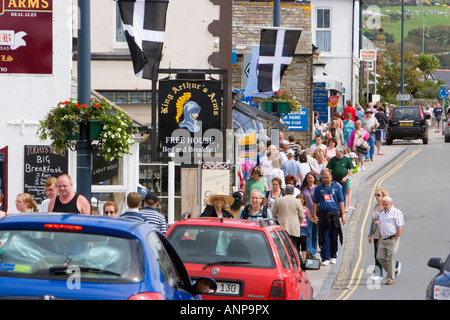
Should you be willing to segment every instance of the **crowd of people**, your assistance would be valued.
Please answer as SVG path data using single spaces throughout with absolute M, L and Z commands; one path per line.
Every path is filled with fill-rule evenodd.
M 244 191 L 228 195 L 218 192 L 205 199 L 204 209 L 200 217 L 215 217 L 257 220 L 274 217 L 283 226 L 304 259 L 316 257 L 319 251 L 323 266 L 337 263 L 338 242 L 343 243 L 342 224 L 346 223 L 346 213 L 351 209 L 352 175 L 360 170 L 365 170 L 364 162 L 373 160 L 374 155 L 383 155 L 381 148 L 387 122 L 387 110 L 384 105 L 367 105 L 364 111 L 359 106 L 355 108 L 349 100 L 342 116 L 335 112 L 333 119 L 327 126 L 315 122 L 316 135 L 312 145 L 307 148 L 291 134 L 286 141 L 281 131 L 279 149 L 273 144 L 260 148 L 256 163 L 244 185 Z M 398 242 L 404 223 L 401 211 L 392 206 L 392 200 L 384 189 L 378 189 L 375 194 L 377 203 L 373 211 L 373 219 L 369 233 L 369 242 L 374 243 L 377 277 L 382 277 L 382 269 L 387 270 L 387 284 L 392 284 L 395 275 L 399 273 L 401 265 L 395 258 Z M 98 214 L 85 197 L 73 191 L 73 184 L 69 175 L 64 174 L 56 178 L 48 178 L 44 185 L 47 198 L 41 205 L 40 212 L 65 212 L 91 214 Z M 143 198 L 138 192 L 132 192 L 127 195 L 126 201 L 128 209 L 119 215 L 117 203 L 110 201 L 103 204 L 103 216 L 122 217 L 150 223 L 154 225 L 164 234 L 167 230 L 167 222 L 165 216 L 157 211 L 159 200 L 155 193 L 150 192 Z M 39 211 L 35 202 L 29 194 L 23 193 L 16 197 L 16 207 L 19 212 Z M 391 212 L 395 219 L 384 217 Z M 0 217 L 6 213 L 0 211 Z

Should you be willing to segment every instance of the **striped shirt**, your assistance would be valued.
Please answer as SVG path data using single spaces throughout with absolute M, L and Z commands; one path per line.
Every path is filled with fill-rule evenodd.
M 155 226 L 164 234 L 167 232 L 167 226 L 166 219 L 163 214 L 159 213 L 155 208 L 147 207 L 143 208 L 145 209 L 139 211 L 139 212 L 146 220 L 146 222 L 151 224 Z

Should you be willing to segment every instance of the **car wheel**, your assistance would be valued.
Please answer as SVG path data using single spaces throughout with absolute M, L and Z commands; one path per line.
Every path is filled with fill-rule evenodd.
M 445 141 L 446 143 L 450 142 L 450 134 L 446 134 L 445 137 Z
M 423 139 L 423 144 L 428 144 L 428 138 L 423 138 L 422 141 Z
M 392 139 L 386 138 L 386 145 L 392 145 L 393 141 Z

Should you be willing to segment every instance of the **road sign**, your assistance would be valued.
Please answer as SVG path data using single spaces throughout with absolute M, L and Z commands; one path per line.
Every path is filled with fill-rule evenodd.
M 439 97 L 442 99 L 446 99 L 449 95 L 449 90 L 446 88 L 441 88 L 438 93 Z
M 414 97 L 410 94 L 397 94 L 396 96 L 396 100 L 399 101 L 409 101 Z

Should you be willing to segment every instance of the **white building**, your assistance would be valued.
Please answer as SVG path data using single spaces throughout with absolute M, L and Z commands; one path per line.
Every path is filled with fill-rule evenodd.
M 325 82 L 327 89 L 331 91 L 329 95 L 341 95 L 338 107 L 342 107 L 347 99 L 358 103 L 359 91 L 359 72 L 360 68 L 359 55 L 360 46 L 359 42 L 360 0 L 311 0 L 312 30 L 312 42 L 318 49 L 318 60 L 315 64 L 314 82 Z
M 25 157 L 24 146 L 37 145 L 45 145 L 36 136 L 38 121 L 44 118 L 46 113 L 60 102 L 76 96 L 76 90 L 73 85 L 76 81 L 77 74 L 76 45 L 79 12 L 76 0 L 49 0 L 41 2 L 8 2 L 13 4 L 24 5 L 28 3 L 32 6 L 50 4 L 50 6 L 42 9 L 50 15 L 52 52 L 49 56 L 52 71 L 48 74 L 8 73 L 0 63 L 0 84 L 1 90 L 0 103 L 3 107 L 2 121 L 0 121 L 0 171 L 0 178 L 3 182 L 1 191 L 7 198 L 5 204 L 9 213 L 16 212 L 15 203 L 16 196 L 25 191 Z M 151 82 L 135 77 L 117 6 L 117 1 L 105 0 L 90 1 L 91 9 L 91 88 L 122 108 L 145 126 L 150 123 L 151 107 Z M 207 0 L 171 0 L 168 8 L 166 34 L 161 68 L 209 69 L 208 57 L 215 51 L 219 50 L 219 40 L 207 30 L 212 21 L 220 19 L 220 7 Z M 139 184 L 158 193 L 166 208 L 167 205 L 167 178 L 164 182 L 162 177 L 167 175 L 167 165 L 152 163 L 148 157 L 148 144 L 134 144 L 133 154 L 120 160 L 118 170 L 105 181 L 92 186 L 93 206 L 98 205 L 101 213 L 101 203 L 107 200 L 112 200 L 119 204 L 119 211 L 126 209 L 125 200 L 126 194 L 137 189 Z M 68 151 L 68 173 L 72 176 L 75 188 L 77 180 L 76 152 Z M 24 19 L 27 14 L 29 26 L 33 25 L 33 8 L 14 8 L 22 12 L 19 16 Z M 6 52 L 5 43 L 0 42 L 0 60 Z M 1 152 L 7 147 L 8 154 L 7 163 L 3 163 L 1 159 L 6 159 Z M 2 26 L 0 21 L 0 32 L 6 31 L 10 32 L 11 26 Z M 19 26 L 15 33 L 22 31 Z M 5 12 L 11 9 L 6 5 Z M 35 27 L 38 33 L 44 32 Z

